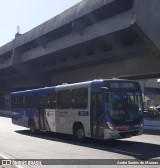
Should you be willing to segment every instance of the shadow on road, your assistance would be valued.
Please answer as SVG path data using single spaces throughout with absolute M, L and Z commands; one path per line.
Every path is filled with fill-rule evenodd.
M 148 129 L 144 130 L 143 134 L 156 135 L 160 135 L 160 130 L 148 130 L 150 129 L 146 130 Z
M 160 145 L 156 145 L 156 144 L 142 142 L 128 141 L 127 139 L 119 140 L 100 140 L 90 139 L 88 138 L 82 143 L 75 141 L 72 136 L 68 135 L 61 134 L 48 132 L 44 133 L 45 132 L 41 132 L 34 134 L 30 133 L 30 131 L 28 130 L 23 130 L 14 132 L 25 135 L 30 136 L 37 138 L 46 139 L 52 141 L 65 143 L 77 145 L 95 149 L 101 150 L 109 152 L 112 152 L 129 156 L 133 157 L 137 159 L 144 160 L 152 159 L 153 158 L 160 157 Z

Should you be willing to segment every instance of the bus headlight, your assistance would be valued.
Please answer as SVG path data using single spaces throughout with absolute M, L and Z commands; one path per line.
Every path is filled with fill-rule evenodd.
M 107 122 L 109 129 L 114 130 L 114 126 L 109 122 Z

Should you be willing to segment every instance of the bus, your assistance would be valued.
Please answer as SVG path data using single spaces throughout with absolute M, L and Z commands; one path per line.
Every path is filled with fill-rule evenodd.
M 37 131 L 49 131 L 57 133 L 70 134 L 74 136 L 77 140 L 82 141 L 86 138 L 84 137 L 103 139 L 114 139 L 127 138 L 134 136 L 141 135 L 143 132 L 143 104 L 141 90 L 139 83 L 135 81 L 118 79 L 103 79 L 97 80 L 71 84 L 64 84 L 56 86 L 16 92 L 11 93 L 11 101 L 12 123 L 21 126 L 29 128 L 32 133 L 35 133 Z

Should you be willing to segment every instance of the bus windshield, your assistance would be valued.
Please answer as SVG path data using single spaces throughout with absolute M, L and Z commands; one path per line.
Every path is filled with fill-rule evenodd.
M 110 92 L 110 102 L 108 105 L 108 111 L 109 115 L 114 123 L 117 125 L 122 124 L 136 124 L 140 122 L 142 117 L 142 101 L 140 92 L 136 91 L 127 91 L 129 90 L 124 91 L 116 90 L 118 91 L 114 91 Z

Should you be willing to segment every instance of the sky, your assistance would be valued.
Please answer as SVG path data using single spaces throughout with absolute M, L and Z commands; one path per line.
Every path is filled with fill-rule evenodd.
M 17 32 L 17 26 L 19 26 L 20 32 L 22 34 L 30 30 L 60 13 L 81 1 L 82 0 L 0 0 L 0 46 L 1 46 L 9 42 L 14 39 L 15 35 Z

